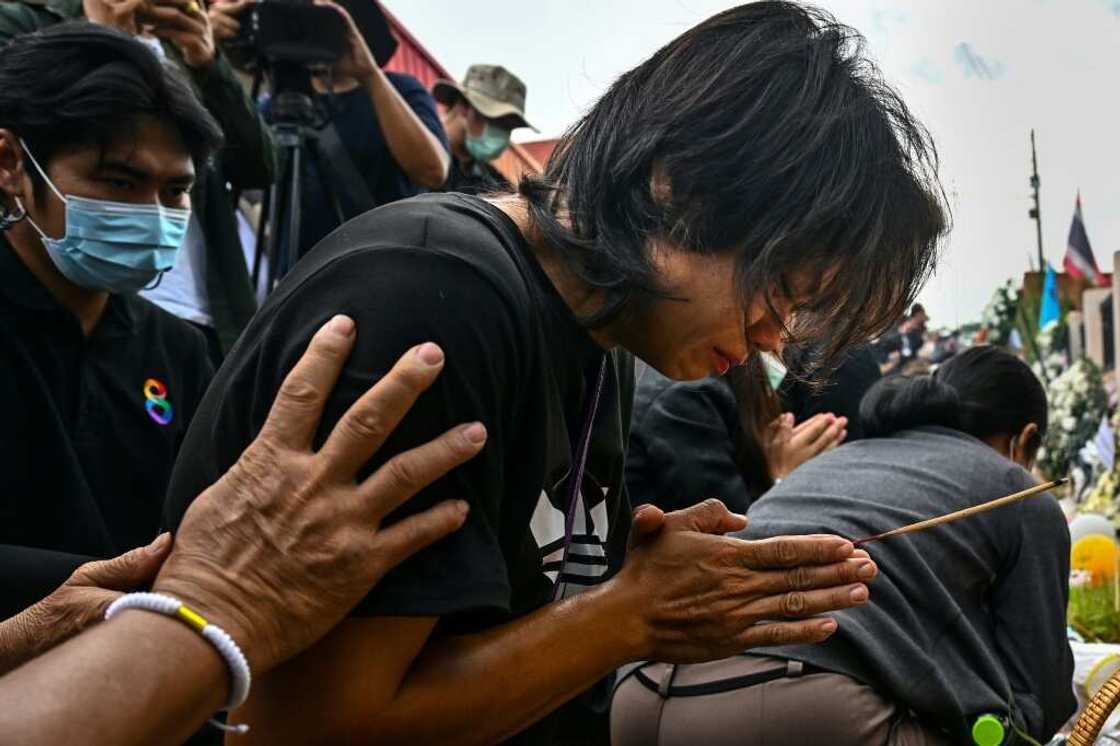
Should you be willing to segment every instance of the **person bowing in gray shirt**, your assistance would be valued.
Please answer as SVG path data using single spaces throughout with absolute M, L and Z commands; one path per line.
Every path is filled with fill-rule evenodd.
M 763 648 L 711 663 L 679 666 L 651 663 L 632 669 L 614 693 L 611 742 L 619 746 L 754 743 L 905 744 L 967 744 L 976 719 L 988 713 L 1001 720 L 1013 744 L 1048 740 L 1076 709 L 1071 687 L 1073 659 L 1066 637 L 1070 540 L 1062 511 L 1053 496 L 1046 494 L 961 521 L 867 546 L 881 573 L 868 605 L 838 612 L 839 632 L 823 644 Z M 995 347 L 975 347 L 943 364 L 933 375 L 884 379 L 867 393 L 859 412 L 868 438 L 813 458 L 751 506 L 744 538 L 829 532 L 855 539 L 977 504 L 1035 485 L 1030 469 L 1047 428 L 1047 400 L 1042 386 L 1024 362 Z

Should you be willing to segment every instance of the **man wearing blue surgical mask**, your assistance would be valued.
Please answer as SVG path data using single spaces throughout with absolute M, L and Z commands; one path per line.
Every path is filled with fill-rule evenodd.
M 190 192 L 197 169 L 222 144 L 221 130 L 177 73 L 161 63 L 149 47 L 120 32 L 86 23 L 62 25 L 16 38 L 0 50 L 0 406 L 6 421 L 0 436 L 0 619 L 47 595 L 84 558 L 114 556 L 131 547 L 148 543 L 157 532 L 163 498 L 179 445 L 213 372 L 202 332 L 136 295 L 137 290 L 155 285 L 175 263 L 190 217 Z M 144 580 L 121 578 L 122 586 Z
M 462 83 L 448 80 L 438 80 L 433 87 L 433 97 L 447 108 L 442 122 L 447 133 L 453 156 L 445 190 L 474 194 L 493 192 L 512 188 L 503 175 L 492 165 L 508 148 L 513 128 L 527 127 L 536 131 L 525 118 L 526 86 L 520 79 L 505 68 L 497 65 L 471 65 Z
M 199 164 L 191 192 L 192 210 L 190 226 L 172 271 L 164 273 L 159 285 L 140 294 L 167 311 L 194 324 L 206 336 L 211 359 L 218 365 L 257 308 L 239 236 L 231 192 L 263 188 L 273 181 L 275 167 L 271 135 L 224 56 L 215 48 L 214 29 L 228 21 L 227 4 L 213 7 L 205 0 L 15 0 L 0 3 L 0 44 L 16 36 L 80 18 L 127 33 L 147 43 L 165 63 L 177 67 L 222 130 L 226 146 L 208 162 Z

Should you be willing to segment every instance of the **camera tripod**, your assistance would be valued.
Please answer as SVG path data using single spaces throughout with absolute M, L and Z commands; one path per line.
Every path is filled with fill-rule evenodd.
M 277 148 L 279 172 L 277 181 L 266 190 L 257 233 L 257 242 L 252 271 L 253 289 L 259 288 L 262 257 L 268 257 L 267 291 L 271 292 L 282 277 L 294 266 L 300 255 L 303 162 L 307 159 L 339 225 L 346 220 L 337 195 L 323 168 L 324 161 L 313 126 L 316 119 L 313 101 L 308 93 L 284 91 L 277 94 L 272 101 L 274 122 L 271 127 Z

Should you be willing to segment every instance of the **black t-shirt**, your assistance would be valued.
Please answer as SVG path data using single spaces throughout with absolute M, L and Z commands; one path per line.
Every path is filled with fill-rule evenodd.
M 436 634 L 481 630 L 528 613 L 550 601 L 564 543 L 567 480 L 573 469 L 573 454 L 604 353 L 577 322 L 531 254 L 515 225 L 500 211 L 477 197 L 431 194 L 379 208 L 350 221 L 314 249 L 272 294 L 223 365 L 189 432 L 169 490 L 167 517 L 176 526 L 191 500 L 230 467 L 261 427 L 279 385 L 315 332 L 332 315 L 345 312 L 357 321 L 357 342 L 327 406 L 319 432 L 320 443 L 345 410 L 392 366 L 405 349 L 427 340 L 439 343 L 447 355 L 444 370 L 365 469 L 365 475 L 395 454 L 430 440 L 456 424 L 480 419 L 487 427 L 490 439 L 480 455 L 411 499 L 400 513 L 412 513 L 446 498 L 467 498 L 473 506 L 464 528 L 397 567 L 357 606 L 356 616 L 408 615 L 441 617 Z M 623 450 L 628 432 L 633 382 L 632 361 L 628 354 L 606 354 L 606 377 L 575 517 L 562 594 L 569 595 L 607 578 L 621 566 L 630 519 L 629 504 L 623 483 Z M 536 728 L 514 742 L 536 745 L 549 742 Z
M 0 406 L 6 425 L 0 431 L 0 619 L 49 594 L 84 557 L 110 557 L 153 540 L 158 530 L 164 495 L 178 447 L 212 374 L 204 338 L 195 328 L 134 295 L 111 295 L 102 318 L 87 338 L 75 317 L 53 298 L 4 240 L 0 239 Z

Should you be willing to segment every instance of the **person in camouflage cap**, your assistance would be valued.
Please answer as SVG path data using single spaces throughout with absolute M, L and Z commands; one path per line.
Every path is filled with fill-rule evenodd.
M 525 127 L 536 130 L 525 118 L 526 85 L 518 77 L 502 66 L 477 64 L 470 67 L 462 83 L 441 79 L 434 84 L 433 97 L 447 108 L 443 121 L 452 150 L 453 160 L 445 190 L 479 194 L 511 187 L 491 164 L 508 148 L 512 129 Z

